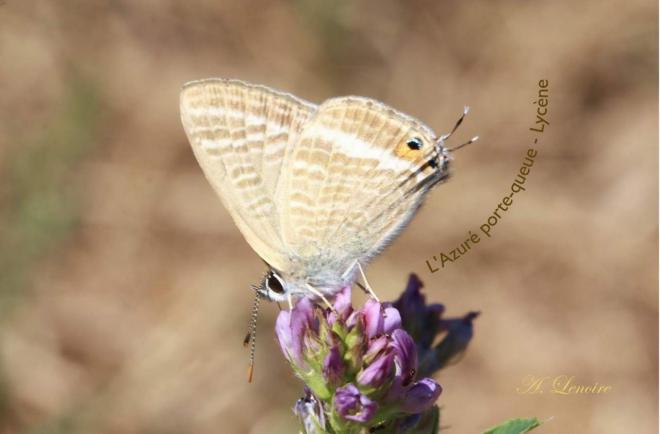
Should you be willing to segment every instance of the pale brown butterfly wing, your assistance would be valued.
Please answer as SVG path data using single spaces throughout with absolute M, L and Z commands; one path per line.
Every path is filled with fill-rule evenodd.
M 183 125 L 196 157 L 208 180 L 220 198 L 248 243 L 264 260 L 277 269 L 288 269 L 288 256 L 281 238 L 281 224 L 274 200 L 275 192 L 279 183 L 282 163 L 296 141 L 305 123 L 316 111 L 317 106 L 285 93 L 235 80 L 211 79 L 186 84 L 181 92 L 180 107 Z
M 434 133 L 422 123 L 375 100 L 357 97 L 343 97 L 325 101 L 305 126 L 293 151 L 283 167 L 282 181 L 276 195 L 280 208 L 283 240 L 291 251 L 302 258 L 307 269 L 303 272 L 310 277 L 320 273 L 337 275 L 358 260 L 363 264 L 382 250 L 405 226 L 413 216 L 429 189 L 446 175 L 428 162 L 436 156 Z M 422 140 L 423 146 L 418 150 L 409 148 L 406 142 L 416 137 Z

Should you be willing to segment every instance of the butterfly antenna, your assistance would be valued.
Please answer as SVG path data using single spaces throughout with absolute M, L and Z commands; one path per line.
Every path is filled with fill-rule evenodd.
M 244 346 L 250 345 L 250 351 L 248 373 L 248 383 L 252 382 L 254 368 L 254 364 L 256 347 L 256 335 L 259 306 L 260 299 L 259 294 L 255 291 L 255 297 L 252 310 L 248 333 L 245 337 L 243 342 Z
M 464 119 L 469 112 L 470 109 L 469 106 L 465 106 L 462 114 L 456 122 L 450 133 L 446 134 L 440 136 L 439 141 L 439 142 L 443 142 L 453 135 L 452 134 L 458 129 L 458 128 L 462 123 Z
M 465 106 L 462 114 L 456 122 L 450 133 L 446 134 L 440 136 L 437 143 L 442 144 L 446 140 L 453 135 L 453 134 L 458 128 L 462 123 L 466 116 L 469 112 L 469 106 Z M 475 142 L 479 139 L 479 136 L 476 136 L 463 143 L 452 148 L 446 148 L 447 151 L 452 152 Z
M 479 136 L 476 136 L 463 143 L 452 148 L 450 148 L 446 149 L 450 152 L 456 151 L 457 150 L 461 148 L 471 144 L 475 142 L 479 139 Z

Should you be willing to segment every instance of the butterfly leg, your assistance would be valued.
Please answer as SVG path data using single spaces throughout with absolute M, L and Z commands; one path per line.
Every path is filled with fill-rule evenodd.
M 287 293 L 287 302 L 288 300 L 289 311 L 292 311 L 293 309 L 292 297 L 291 293 Z
M 335 311 L 334 307 L 332 305 L 322 293 L 315 288 L 309 284 L 307 283 L 306 285 L 309 290 L 315 295 L 321 299 L 326 305 L 328 307 L 333 311 Z
M 359 261 L 356 261 L 356 263 L 366 287 L 366 289 L 371 296 L 372 297 L 378 302 L 380 302 L 379 298 L 377 296 L 371 287 L 368 281 Z
M 353 264 L 349 267 L 347 269 L 342 275 L 341 277 L 344 279 L 345 278 L 351 274 L 353 274 L 352 273 L 358 264 L 358 262 L 356 259 Z

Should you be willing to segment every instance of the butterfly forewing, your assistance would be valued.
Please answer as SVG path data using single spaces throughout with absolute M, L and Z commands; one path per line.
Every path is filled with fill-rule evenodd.
M 284 93 L 234 80 L 211 79 L 187 84 L 181 94 L 181 114 L 184 127 L 195 154 L 207 178 L 221 199 L 249 244 L 267 262 L 278 269 L 287 269 L 288 254 L 281 238 L 282 224 L 273 199 L 279 183 L 283 162 L 297 140 L 303 126 L 316 110 L 316 106 Z

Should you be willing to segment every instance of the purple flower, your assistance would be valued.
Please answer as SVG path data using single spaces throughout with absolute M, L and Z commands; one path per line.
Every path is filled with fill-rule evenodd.
M 303 344 L 308 330 L 318 328 L 314 320 L 314 310 L 312 302 L 306 298 L 302 298 L 290 312 L 284 310 L 280 312 L 276 321 L 276 333 L 283 352 L 290 361 L 300 367 L 304 367 L 303 350 Z
M 381 336 L 376 339 L 370 340 L 367 351 L 363 355 L 362 359 L 364 363 L 369 364 L 379 355 L 385 350 L 389 343 L 390 339 L 386 336 Z
M 404 331 L 400 329 L 392 332 L 392 346 L 395 355 L 396 371 L 395 378 L 386 398 L 388 402 L 394 402 L 400 407 L 402 411 L 409 413 L 418 413 L 430 408 L 437 399 L 442 389 L 435 381 L 430 378 L 424 378 L 418 382 L 413 383 L 416 375 L 417 363 L 417 357 L 415 343 L 410 336 Z
M 359 372 L 357 378 L 358 383 L 363 386 L 370 386 L 374 388 L 377 388 L 384 384 L 389 379 L 390 379 L 394 371 L 394 354 L 391 352 L 386 352 L 375 359 L 370 365 Z
M 373 338 L 378 335 L 382 334 L 384 329 L 384 318 L 382 314 L 382 307 L 380 303 L 372 299 L 368 299 L 361 311 L 364 317 L 365 326 L 365 330 L 369 339 Z
M 349 315 L 345 317 L 345 322 L 348 327 L 353 327 L 361 323 L 366 333 L 366 338 L 371 339 L 381 335 L 390 333 L 396 329 L 401 328 L 401 317 L 396 309 L 391 306 L 382 304 L 370 298 L 361 309 L 354 311 Z
M 396 355 L 397 374 L 401 376 L 403 386 L 407 386 L 414 377 L 417 369 L 417 356 L 415 344 L 410 335 L 400 328 L 392 333 L 392 347 Z
M 332 432 L 357 432 L 365 428 L 373 428 L 370 422 L 389 432 L 400 432 L 405 427 L 428 422 L 432 428 L 438 410 L 434 405 L 443 388 L 428 376 L 457 351 L 466 347 L 472 335 L 472 321 L 477 314 L 472 313 L 460 319 L 441 319 L 442 305 L 428 305 L 420 291 L 421 282 L 412 274 L 406 290 L 395 304 L 383 303 L 370 299 L 356 311 L 351 304 L 351 287 L 343 288 L 336 296 L 332 309 L 314 304 L 307 298 L 300 299 L 291 311 L 281 311 L 276 321 L 276 332 L 282 351 L 306 386 L 308 392 L 306 397 L 297 404 L 296 409 L 307 434 L 326 432 L 325 423 Z M 431 347 L 438 332 L 446 333 L 445 339 L 437 346 Z
M 426 304 L 426 298 L 421 292 L 423 284 L 415 274 L 411 274 L 405 291 L 393 305 L 398 309 L 401 315 L 401 322 L 403 327 L 410 335 L 416 343 L 419 360 L 418 375 L 425 376 L 431 375 L 436 371 L 446 366 L 467 348 L 472 336 L 472 320 L 478 316 L 478 312 L 471 312 L 461 318 L 443 319 L 444 306 L 440 304 Z M 443 340 L 433 348 L 433 342 L 439 333 L 448 332 Z
M 341 354 L 338 345 L 333 345 L 324 360 L 323 367 L 323 373 L 325 380 L 329 383 L 336 385 L 340 383 L 344 373 L 345 369 Z
M 329 325 L 332 326 L 337 319 L 344 321 L 350 316 L 353 311 L 353 308 L 351 302 L 351 290 L 350 285 L 342 289 L 336 296 L 335 300 L 333 304 L 334 312 L 329 312 L 327 316 Z
M 383 332 L 388 334 L 402 327 L 401 318 L 399 311 L 395 308 L 391 306 L 385 306 L 383 314 Z
M 377 404 L 365 396 L 361 394 L 356 386 L 350 383 L 345 386 L 337 389 L 334 398 L 334 405 L 337 412 L 341 417 L 347 420 L 364 423 L 369 421 L 373 416 L 378 408 Z
M 400 408 L 405 412 L 414 414 L 421 413 L 431 408 L 441 393 L 442 389 L 438 383 L 429 378 L 424 378 L 407 389 L 403 398 L 400 404 Z
M 431 373 L 443 368 L 459 357 L 466 349 L 473 335 L 473 321 L 479 314 L 479 312 L 470 312 L 462 317 L 443 320 L 439 320 L 439 330 L 448 332 L 440 343 L 430 351 L 426 352 L 420 364 L 420 368 L 426 373 Z
M 438 331 L 438 322 L 444 310 L 444 306 L 440 304 L 433 304 L 427 305 L 425 296 L 421 292 L 423 284 L 416 274 L 410 274 L 408 282 L 405 290 L 399 298 L 393 305 L 400 313 L 403 327 L 412 337 L 419 346 L 427 348 L 431 346 Z

